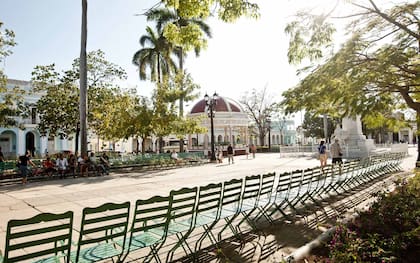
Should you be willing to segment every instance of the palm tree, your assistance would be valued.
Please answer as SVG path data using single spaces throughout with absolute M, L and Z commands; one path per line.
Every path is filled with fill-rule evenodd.
M 132 61 L 134 65 L 138 66 L 139 70 L 139 75 L 141 80 L 144 80 L 148 77 L 146 72 L 149 67 L 150 71 L 150 79 L 159 83 L 161 82 L 163 76 L 176 71 L 176 66 L 171 56 L 172 51 L 173 53 L 173 47 L 161 33 L 161 31 L 155 32 L 148 26 L 146 29 L 147 34 L 142 36 L 141 37 L 139 42 L 143 48 L 137 51 L 134 55 Z
M 178 27 L 186 26 L 190 24 L 194 24 L 198 26 L 207 37 L 211 38 L 211 31 L 209 26 L 201 19 L 191 18 L 187 19 L 180 16 L 177 10 L 173 10 L 164 8 L 160 8 L 156 9 L 152 9 L 147 12 L 146 11 L 147 21 L 156 21 L 156 27 L 159 32 L 162 32 L 164 26 L 170 23 L 174 24 Z M 173 49 L 173 53 L 178 57 L 179 63 L 179 71 L 182 72 L 184 71 L 184 58 L 186 55 L 186 53 L 182 46 L 179 46 Z M 183 107 L 184 95 L 181 89 L 181 95 L 179 103 L 179 115 L 183 117 Z M 195 47 L 195 53 L 198 57 L 201 50 L 200 47 Z
M 87 0 L 82 0 L 82 15 L 81 36 L 81 40 L 80 63 L 80 121 L 81 143 L 81 157 L 83 154 L 87 154 L 87 75 L 86 54 L 87 32 Z

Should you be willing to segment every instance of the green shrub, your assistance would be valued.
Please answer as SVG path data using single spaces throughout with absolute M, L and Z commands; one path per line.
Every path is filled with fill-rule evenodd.
M 330 251 L 330 257 L 333 262 L 418 262 L 420 255 L 420 201 L 419 197 L 420 185 L 420 174 L 418 174 L 407 183 L 399 185 L 396 190 L 391 193 L 385 194 L 383 193 L 378 196 L 378 200 L 371 206 L 369 210 L 361 213 L 357 219 L 347 226 L 339 225 L 329 245 Z

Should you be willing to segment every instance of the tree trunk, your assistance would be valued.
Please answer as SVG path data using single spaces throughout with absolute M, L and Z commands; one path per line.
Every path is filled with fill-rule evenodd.
M 182 118 L 183 116 L 183 110 L 184 112 L 183 106 L 184 100 L 183 89 L 184 77 L 186 76 L 183 76 L 183 80 L 181 84 L 180 89 L 181 94 L 179 102 L 179 117 Z M 181 71 L 183 75 L 184 74 L 183 67 L 183 50 L 181 46 L 180 51 L 179 63 L 180 73 Z M 184 150 L 184 142 L 183 138 L 181 139 L 180 140 L 180 149 L 179 147 L 180 152 L 183 152 Z
M 145 144 L 146 140 L 145 139 L 147 138 L 142 138 L 142 153 L 144 156 L 145 152 Z
M 260 145 L 263 146 L 264 146 L 265 142 L 264 144 L 265 139 L 265 135 L 264 134 L 260 134 L 259 139 L 260 141 Z
M 159 153 L 163 153 L 163 138 L 161 135 L 159 138 Z
M 82 14 L 81 37 L 80 63 L 80 123 L 81 155 L 87 154 L 87 128 L 88 124 L 87 115 L 87 70 L 86 54 L 87 34 L 87 0 L 82 0 Z
M 420 133 L 419 129 L 420 125 L 420 112 L 417 112 L 416 116 L 417 130 L 416 134 L 417 136 L 417 145 L 418 149 L 417 154 L 417 158 L 416 167 L 420 167 Z

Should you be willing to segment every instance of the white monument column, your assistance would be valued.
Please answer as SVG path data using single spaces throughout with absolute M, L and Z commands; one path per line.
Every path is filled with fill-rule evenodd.
M 375 149 L 374 143 L 372 139 L 366 139 L 366 137 L 363 133 L 362 128 L 361 119 L 359 115 L 353 118 L 349 117 L 342 118 L 342 129 L 336 129 L 333 137 L 337 138 L 343 143 L 346 148 L 346 151 L 349 156 L 347 157 L 361 157 L 368 156 L 371 151 Z

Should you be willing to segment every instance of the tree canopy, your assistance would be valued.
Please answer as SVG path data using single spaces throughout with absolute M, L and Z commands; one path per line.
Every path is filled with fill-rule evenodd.
M 216 16 L 223 21 L 228 22 L 232 22 L 243 16 L 253 17 L 255 18 L 259 16 L 259 10 L 258 5 L 247 0 L 193 0 L 189 1 L 167 0 L 162 0 L 166 7 L 166 8 L 175 10 L 181 19 L 180 21 L 193 20 L 204 20 L 211 16 Z M 177 24 L 169 23 L 164 26 L 163 32 L 166 38 L 171 42 L 178 46 L 180 46 L 187 50 L 206 47 L 207 42 L 204 36 L 205 32 L 201 29 L 199 25 L 195 23 L 179 23 Z
M 0 101 L 0 126 L 13 126 L 18 124 L 15 118 L 17 116 L 24 117 L 28 112 L 23 100 L 24 91 L 18 87 L 14 87 L 8 90 L 6 85 L 7 83 L 7 78 L 0 67 L 0 94 L 2 94 Z M 4 59 L 12 53 L 12 49 L 16 44 L 15 40 L 14 42 L 15 35 L 13 31 L 8 29 L 3 29 L 3 24 L 0 20 L 0 63 L 4 61 Z
M 346 9 L 349 13 L 340 16 L 334 15 L 339 5 L 326 14 L 313 14 L 301 12 L 297 15 L 296 20 L 288 24 L 285 30 L 290 36 L 289 53 L 289 62 L 297 64 L 307 61 L 313 62 L 310 66 L 305 68 L 305 76 L 297 86 L 282 93 L 285 99 L 283 103 L 287 112 L 295 112 L 303 109 L 319 114 L 327 114 L 331 116 L 353 116 L 360 113 L 364 120 L 370 119 L 370 124 L 375 117 L 392 118 L 394 112 L 408 107 L 420 113 L 419 93 L 420 89 L 420 59 L 419 54 L 420 36 L 418 32 L 420 9 L 420 2 L 400 2 L 391 6 L 379 6 L 372 0 L 363 1 L 339 1 L 343 5 L 351 5 Z M 334 44 L 334 28 L 333 19 L 347 20 L 346 34 L 347 38 L 336 52 Z
M 44 94 L 38 102 L 37 107 L 40 117 L 40 122 L 38 128 L 42 134 L 60 135 L 67 137 L 74 133 L 79 119 L 79 89 L 77 84 L 79 77 L 79 59 L 74 59 L 73 68 L 62 73 L 56 72 L 54 64 L 45 66 L 36 66 L 32 74 L 32 83 L 35 90 Z M 124 70 L 118 66 L 106 60 L 105 55 L 101 50 L 88 53 L 87 58 L 87 78 L 89 103 L 88 112 L 90 121 L 89 124 L 91 129 L 105 138 L 116 138 L 110 131 L 111 119 L 114 115 L 115 108 L 124 107 L 125 103 L 120 91 L 114 82 L 119 79 L 124 79 L 126 75 Z M 117 104 L 122 102 L 122 106 Z
M 258 130 L 259 138 L 261 146 L 262 145 L 269 128 L 269 123 L 271 116 L 278 112 L 279 106 L 277 102 L 272 102 L 272 96 L 267 92 L 267 88 L 265 86 L 264 89 L 260 91 L 254 89 L 245 93 L 239 101 L 244 105 L 244 109 L 247 114 L 251 120 L 255 123 L 255 126 Z

